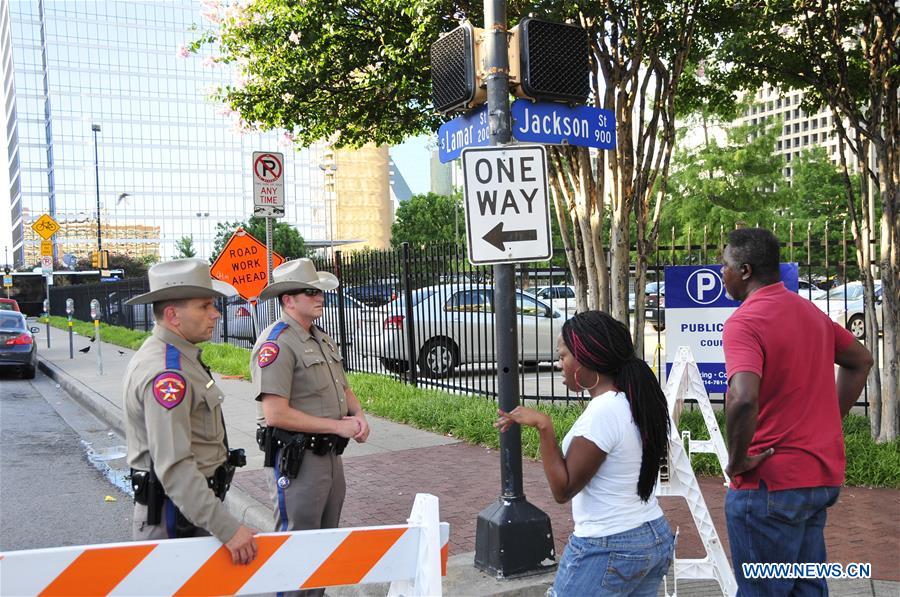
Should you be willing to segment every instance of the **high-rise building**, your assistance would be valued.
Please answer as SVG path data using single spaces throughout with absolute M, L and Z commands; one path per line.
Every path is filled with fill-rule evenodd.
M 328 194 L 325 188 L 324 143 L 297 151 L 278 134 L 242 133 L 230 125 L 221 107 L 206 99 L 210 89 L 232 78 L 226 67 L 210 68 L 200 56 L 178 57 L 176 49 L 194 35 L 189 27 L 200 22 L 200 4 L 192 0 L 161 0 L 145 2 L 110 0 L 59 2 L 44 0 L 13 0 L 2 2 L 0 41 L 4 77 L 14 260 L 20 266 L 39 240 L 29 227 L 33 220 L 47 212 L 64 227 L 54 238 L 56 259 L 96 244 L 98 205 L 103 249 L 165 259 L 173 256 L 178 239 L 192 237 L 198 256 L 209 257 L 219 223 L 244 220 L 252 214 L 251 152 L 282 151 L 285 155 L 286 220 L 313 244 L 328 238 Z M 66 223 L 94 222 L 93 241 L 83 236 L 91 227 Z M 147 228 L 159 230 L 155 238 L 147 238 Z M 338 181 L 352 172 L 336 172 Z
M 754 96 L 752 102 L 735 124 L 758 124 L 777 119 L 782 120 L 782 128 L 776 141 L 775 154 L 783 156 L 785 161 L 784 170 L 785 177 L 790 179 L 792 175 L 792 162 L 803 152 L 816 147 L 823 147 L 832 163 L 837 164 L 839 161 L 837 133 L 831 111 L 825 108 L 812 115 L 805 113 L 801 106 L 804 92 L 795 90 L 784 91 L 764 85 Z

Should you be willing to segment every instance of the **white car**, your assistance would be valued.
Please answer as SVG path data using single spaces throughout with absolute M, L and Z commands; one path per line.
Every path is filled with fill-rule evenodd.
M 414 350 L 420 373 L 425 377 L 444 378 L 452 374 L 459 365 L 474 363 L 496 363 L 493 288 L 487 285 L 468 284 L 426 287 L 413 292 Z M 556 338 L 569 315 L 547 303 L 518 290 L 515 296 L 519 335 L 519 361 L 527 364 L 556 361 Z M 389 371 L 404 372 L 408 365 L 408 315 L 403 297 L 384 306 L 378 311 L 369 311 L 363 316 L 367 321 L 367 333 L 380 335 L 380 340 L 371 344 L 382 363 Z
M 857 339 L 864 339 L 866 334 L 864 314 L 864 288 L 862 282 L 857 281 L 835 287 L 829 290 L 825 296 L 812 301 L 819 309 L 828 314 L 831 319 L 848 329 Z M 883 321 L 882 292 L 881 280 L 875 280 L 874 286 L 876 306 L 876 313 L 880 329 Z
M 568 312 L 573 314 L 576 310 L 576 297 L 574 289 L 570 286 L 566 285 L 553 285 L 533 288 L 523 291 L 524 293 L 551 304 L 555 309 Z

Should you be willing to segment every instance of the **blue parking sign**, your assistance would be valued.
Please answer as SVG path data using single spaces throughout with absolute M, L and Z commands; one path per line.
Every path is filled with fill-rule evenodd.
M 708 393 L 724 393 L 727 388 L 722 333 L 725 322 L 740 304 L 727 296 L 722 279 L 720 265 L 702 265 L 698 266 L 669 266 L 665 268 L 666 375 L 668 376 L 680 345 L 689 347 L 696 361 Z M 782 281 L 787 289 L 797 293 L 799 285 L 799 269 L 797 263 L 784 263 L 780 265 Z

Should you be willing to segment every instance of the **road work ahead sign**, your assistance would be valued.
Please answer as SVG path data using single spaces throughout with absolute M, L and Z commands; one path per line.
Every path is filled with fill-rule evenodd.
M 284 217 L 284 157 L 282 153 L 274 152 L 253 152 L 252 157 L 254 188 L 254 216 L 269 217 Z
M 468 237 L 468 258 L 475 265 L 549 260 L 552 254 L 548 198 L 546 152 L 543 146 L 499 146 L 487 148 L 471 148 L 463 150 L 464 196 Z
M 267 261 L 266 246 L 242 228 L 238 228 L 229 240 L 210 269 L 212 277 L 231 284 L 245 300 L 256 301 L 258 296 L 267 283 Z M 284 258 L 273 251 L 272 255 L 273 269 L 284 262 Z

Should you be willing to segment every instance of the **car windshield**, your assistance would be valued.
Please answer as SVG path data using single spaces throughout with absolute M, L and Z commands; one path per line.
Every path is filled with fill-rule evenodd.
M 658 292 L 665 292 L 665 282 L 651 282 L 646 285 L 645 290 L 645 294 L 654 294 Z
M 16 311 L 12 303 L 10 302 L 4 302 L 0 301 L 0 310 L 12 311 Z
M 863 295 L 863 287 L 861 283 L 851 283 L 853 284 L 842 285 L 834 288 L 828 292 L 827 299 L 832 300 L 843 300 L 845 296 L 847 300 L 855 300 L 861 298 Z
M 24 317 L 17 313 L 4 313 L 0 313 L 0 329 L 6 330 L 23 331 L 25 330 L 25 321 Z

